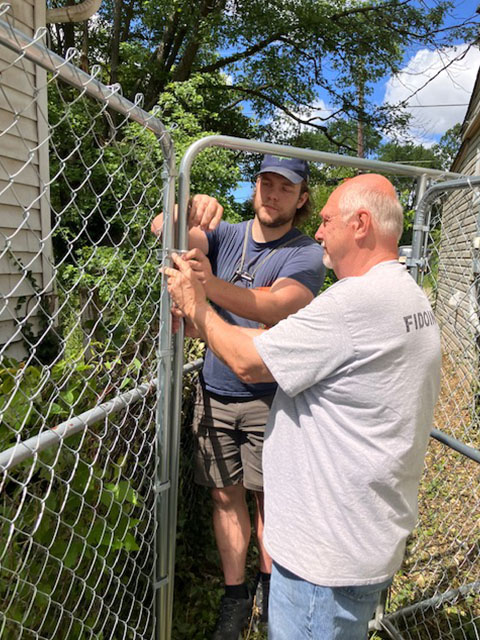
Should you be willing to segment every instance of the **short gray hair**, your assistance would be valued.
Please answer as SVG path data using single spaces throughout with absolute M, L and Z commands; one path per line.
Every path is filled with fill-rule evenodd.
M 360 209 L 365 208 L 371 213 L 373 221 L 381 234 L 387 236 L 394 236 L 398 243 L 403 231 L 403 209 L 396 195 L 392 196 L 369 186 L 351 184 L 346 187 L 340 197 L 338 203 L 342 216 L 345 221 Z

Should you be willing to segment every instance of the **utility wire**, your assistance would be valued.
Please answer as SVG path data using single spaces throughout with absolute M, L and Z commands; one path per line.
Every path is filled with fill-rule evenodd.
M 404 105 L 403 109 L 404 108 L 428 108 L 449 107 L 459 107 L 468 106 L 469 103 L 459 103 L 457 104 L 440 104 L 418 105 L 412 105 L 410 104 Z

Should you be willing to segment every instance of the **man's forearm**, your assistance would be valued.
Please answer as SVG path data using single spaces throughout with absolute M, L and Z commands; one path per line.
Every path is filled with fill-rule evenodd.
M 276 282 L 273 288 L 267 291 L 253 288 L 253 289 L 240 287 L 214 276 L 205 283 L 205 290 L 209 299 L 220 307 L 243 318 L 261 323 L 267 326 L 272 326 L 307 304 L 313 297 L 308 290 L 298 283 L 294 283 L 288 279 Z
M 274 380 L 257 351 L 253 342 L 254 337 L 262 333 L 263 329 L 249 329 L 229 324 L 218 315 L 208 303 L 203 303 L 197 307 L 193 320 L 202 337 L 216 356 L 221 360 L 245 383 L 269 382 Z
M 266 324 L 275 324 L 278 320 L 273 320 L 274 310 L 274 301 L 270 302 L 268 292 L 262 291 L 256 291 L 236 286 L 217 277 L 213 276 L 205 286 L 206 294 L 210 300 L 220 307 L 244 318 Z
M 168 290 L 174 302 L 187 319 L 191 321 L 212 351 L 243 381 L 249 383 L 268 381 L 274 380 L 258 353 L 252 339 L 263 331 L 234 326 L 227 323 L 218 316 L 207 301 L 204 287 L 193 271 L 190 260 L 182 260 L 175 252 L 172 256 L 175 267 L 166 267 L 162 269 L 168 279 L 167 284 Z

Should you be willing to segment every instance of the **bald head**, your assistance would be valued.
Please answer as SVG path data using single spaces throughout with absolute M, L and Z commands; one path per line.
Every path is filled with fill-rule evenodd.
M 345 188 L 360 188 L 375 192 L 382 193 L 393 198 L 396 198 L 396 192 L 394 186 L 388 179 L 381 175 L 377 174 L 362 174 L 355 177 L 346 179 L 338 188 L 340 189 Z
M 403 231 L 403 211 L 392 183 L 386 178 L 378 174 L 363 174 L 346 180 L 335 190 L 338 198 L 338 203 L 342 216 L 346 220 L 362 208 L 369 211 L 377 231 L 381 235 L 393 237 L 397 243 Z

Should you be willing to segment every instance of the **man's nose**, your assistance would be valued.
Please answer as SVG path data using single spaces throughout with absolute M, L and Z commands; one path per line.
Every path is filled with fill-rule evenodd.
M 267 193 L 267 199 L 271 201 L 275 201 L 278 200 L 279 196 L 279 192 L 278 190 L 274 188 L 270 188 Z
M 314 237 L 317 242 L 322 242 L 323 240 L 323 222 L 318 228 L 316 232 Z

